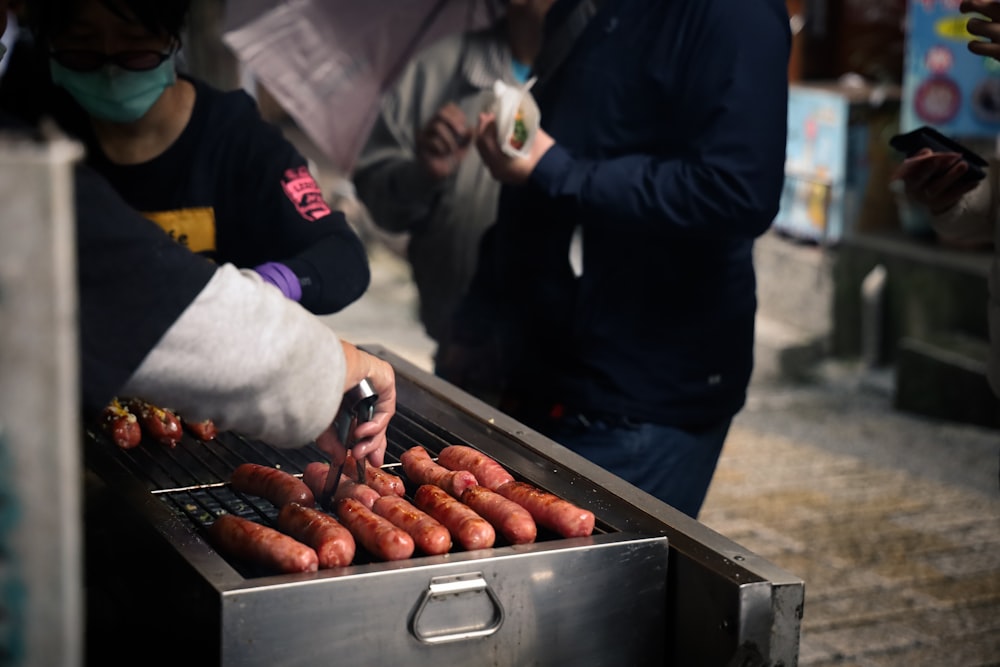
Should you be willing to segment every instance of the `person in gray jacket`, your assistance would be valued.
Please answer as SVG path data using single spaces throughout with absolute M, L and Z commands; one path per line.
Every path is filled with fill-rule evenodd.
M 487 29 L 454 35 L 439 41 L 415 57 L 383 99 L 380 114 L 352 176 L 360 199 L 368 208 L 376 225 L 387 231 L 409 233 L 407 256 L 418 291 L 421 320 L 428 335 L 437 342 L 439 351 L 448 344 L 453 313 L 473 274 L 481 235 L 494 220 L 501 185 L 491 177 L 474 149 L 470 152 L 478 114 L 492 98 L 492 84 L 499 79 L 509 84 L 523 83 L 540 46 L 545 12 L 553 0 L 510 0 L 504 17 Z

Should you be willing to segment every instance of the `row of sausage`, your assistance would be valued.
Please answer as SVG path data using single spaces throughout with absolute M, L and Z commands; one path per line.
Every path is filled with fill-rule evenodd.
M 183 419 L 170 409 L 159 407 L 137 398 L 123 398 L 115 397 L 103 410 L 99 419 L 101 428 L 116 445 L 123 449 L 132 449 L 140 444 L 144 433 L 153 440 L 168 447 L 175 447 L 182 437 L 185 429 L 202 442 L 216 438 L 217 430 L 213 421 L 209 420 L 194 422 Z
M 347 461 L 333 504 L 334 516 L 314 506 L 329 472 L 329 463 L 313 462 L 306 467 L 301 479 L 283 470 L 246 462 L 234 470 L 228 484 L 239 493 L 265 498 L 279 509 L 275 528 L 230 513 L 219 516 L 208 528 L 209 541 L 222 554 L 278 573 L 305 572 L 348 565 L 354 561 L 358 544 L 376 561 L 403 560 L 417 553 L 428 555 L 444 554 L 456 546 L 466 551 L 493 547 L 498 535 L 510 545 L 534 542 L 540 526 L 562 537 L 588 536 L 594 531 L 595 519 L 593 513 L 532 485 L 517 480 L 495 460 L 470 446 L 452 445 L 442 449 L 436 462 L 424 448 L 417 445 L 405 451 L 400 458 L 403 470 L 415 489 L 411 501 L 407 499 L 404 479 L 367 463 L 365 484 L 358 481 L 354 460 Z

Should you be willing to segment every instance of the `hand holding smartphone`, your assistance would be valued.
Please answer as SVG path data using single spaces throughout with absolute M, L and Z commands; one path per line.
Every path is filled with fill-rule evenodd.
M 954 206 L 965 194 L 973 189 L 986 176 L 988 162 L 978 154 L 930 127 L 925 126 L 911 132 L 898 135 L 890 139 L 890 145 L 907 156 L 892 177 L 892 181 L 901 181 L 909 198 L 926 206 L 932 214 L 940 214 Z
M 966 170 L 961 179 L 966 182 L 977 182 L 985 177 L 988 164 L 987 160 L 970 149 L 940 132 L 928 126 L 923 126 L 910 132 L 896 135 L 890 139 L 890 145 L 898 151 L 910 158 L 914 157 L 923 149 L 929 149 L 936 154 L 957 154 L 966 166 Z M 935 160 L 943 166 L 944 160 Z

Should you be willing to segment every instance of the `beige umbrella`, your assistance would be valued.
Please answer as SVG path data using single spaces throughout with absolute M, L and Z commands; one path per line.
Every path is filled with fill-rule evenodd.
M 499 15 L 500 0 L 277 0 L 247 0 L 228 4 L 222 37 L 257 81 L 264 86 L 341 173 L 350 173 L 375 120 L 379 98 L 414 53 L 450 33 L 486 26 Z

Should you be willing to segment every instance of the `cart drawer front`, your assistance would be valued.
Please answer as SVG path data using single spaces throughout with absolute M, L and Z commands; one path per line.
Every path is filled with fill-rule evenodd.
M 456 563 L 443 556 L 439 564 L 333 577 L 303 585 L 287 584 L 267 591 L 266 605 L 254 599 L 264 592 L 259 588 L 227 593 L 223 605 L 223 665 L 242 666 L 345 664 L 360 659 L 365 664 L 399 664 L 434 667 L 450 664 L 505 665 L 599 664 L 664 665 L 668 539 L 616 535 L 571 540 L 550 551 L 520 553 Z

